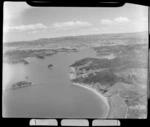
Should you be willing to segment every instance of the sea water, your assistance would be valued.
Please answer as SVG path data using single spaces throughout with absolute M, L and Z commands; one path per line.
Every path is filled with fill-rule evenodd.
M 83 58 L 90 57 L 96 57 L 96 53 L 91 49 L 89 48 L 79 49 L 79 52 L 70 53 L 64 52 L 58 53 L 52 56 L 46 57 L 45 59 L 31 58 L 26 59 L 29 63 L 28 65 L 18 64 L 13 64 L 15 65 L 5 63 L 3 66 L 3 86 L 9 86 L 16 82 L 21 81 L 28 81 L 33 83 L 33 85 L 28 87 L 3 92 L 3 117 L 26 117 L 33 118 L 31 117 L 42 118 L 97 118 L 101 118 L 105 116 L 107 110 L 105 105 L 101 99 L 93 92 L 86 89 L 82 87 L 71 84 L 69 76 L 69 73 L 71 70 L 69 66 L 74 63 L 74 62 Z M 53 65 L 53 67 L 49 69 L 48 67 L 49 63 Z

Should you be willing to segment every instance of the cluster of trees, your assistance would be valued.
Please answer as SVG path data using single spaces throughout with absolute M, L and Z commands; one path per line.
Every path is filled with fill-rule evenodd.
M 113 85 L 117 82 L 118 82 L 118 77 L 115 75 L 114 75 L 112 71 L 108 70 L 109 71 L 96 72 L 95 74 L 91 73 L 86 77 L 82 78 L 84 77 L 80 77 L 72 80 L 72 81 L 80 83 L 91 84 L 93 84 L 98 83 L 103 85 L 107 85 L 107 87 L 109 87 Z

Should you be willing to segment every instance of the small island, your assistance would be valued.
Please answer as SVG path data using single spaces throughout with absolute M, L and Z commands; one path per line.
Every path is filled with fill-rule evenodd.
M 37 55 L 36 57 L 40 59 L 45 59 L 45 57 L 41 55 Z
M 17 89 L 18 89 L 30 86 L 32 85 L 32 82 L 20 81 L 12 85 L 10 89 L 14 89 L 12 90 Z
M 48 67 L 50 69 L 54 66 L 51 64 L 49 64 Z

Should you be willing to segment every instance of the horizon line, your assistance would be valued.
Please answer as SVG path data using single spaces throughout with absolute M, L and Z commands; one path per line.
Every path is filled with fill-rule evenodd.
M 145 32 L 150 33 L 147 31 L 137 31 L 133 32 L 124 32 L 116 33 L 118 32 L 111 33 L 107 33 L 93 34 L 88 34 L 74 35 L 70 35 L 66 36 L 68 35 L 63 36 L 53 37 L 47 37 L 43 38 L 45 37 L 31 40 L 27 40 L 17 41 L 12 41 L 4 42 L 3 40 L 3 43 L 10 43 L 21 42 L 19 43 L 26 42 L 37 41 L 41 39 L 52 39 L 61 38 L 74 37 L 84 36 L 93 35 L 103 35 L 116 34 L 122 34 L 135 33 L 144 33 Z

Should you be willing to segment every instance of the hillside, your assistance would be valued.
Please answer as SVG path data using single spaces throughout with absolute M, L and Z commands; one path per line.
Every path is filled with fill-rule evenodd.
M 69 67 L 73 68 L 71 74 L 74 75 L 72 79 L 72 83 L 79 83 L 83 85 L 89 86 L 93 89 L 98 90 L 104 96 L 108 98 L 110 107 L 110 111 L 107 117 L 110 118 L 147 118 L 147 83 L 148 61 L 148 41 L 142 44 L 136 40 L 141 40 L 136 36 L 132 37 L 132 39 L 126 35 L 122 37 L 116 35 L 114 38 L 116 38 L 122 42 L 121 44 L 113 45 L 107 45 L 91 47 L 96 51 L 98 58 L 85 58 L 75 62 Z M 110 39 L 106 39 L 107 42 Z M 146 38 L 143 40 L 148 40 Z M 134 39 L 134 43 L 132 42 Z M 144 38 L 141 36 L 142 39 Z

